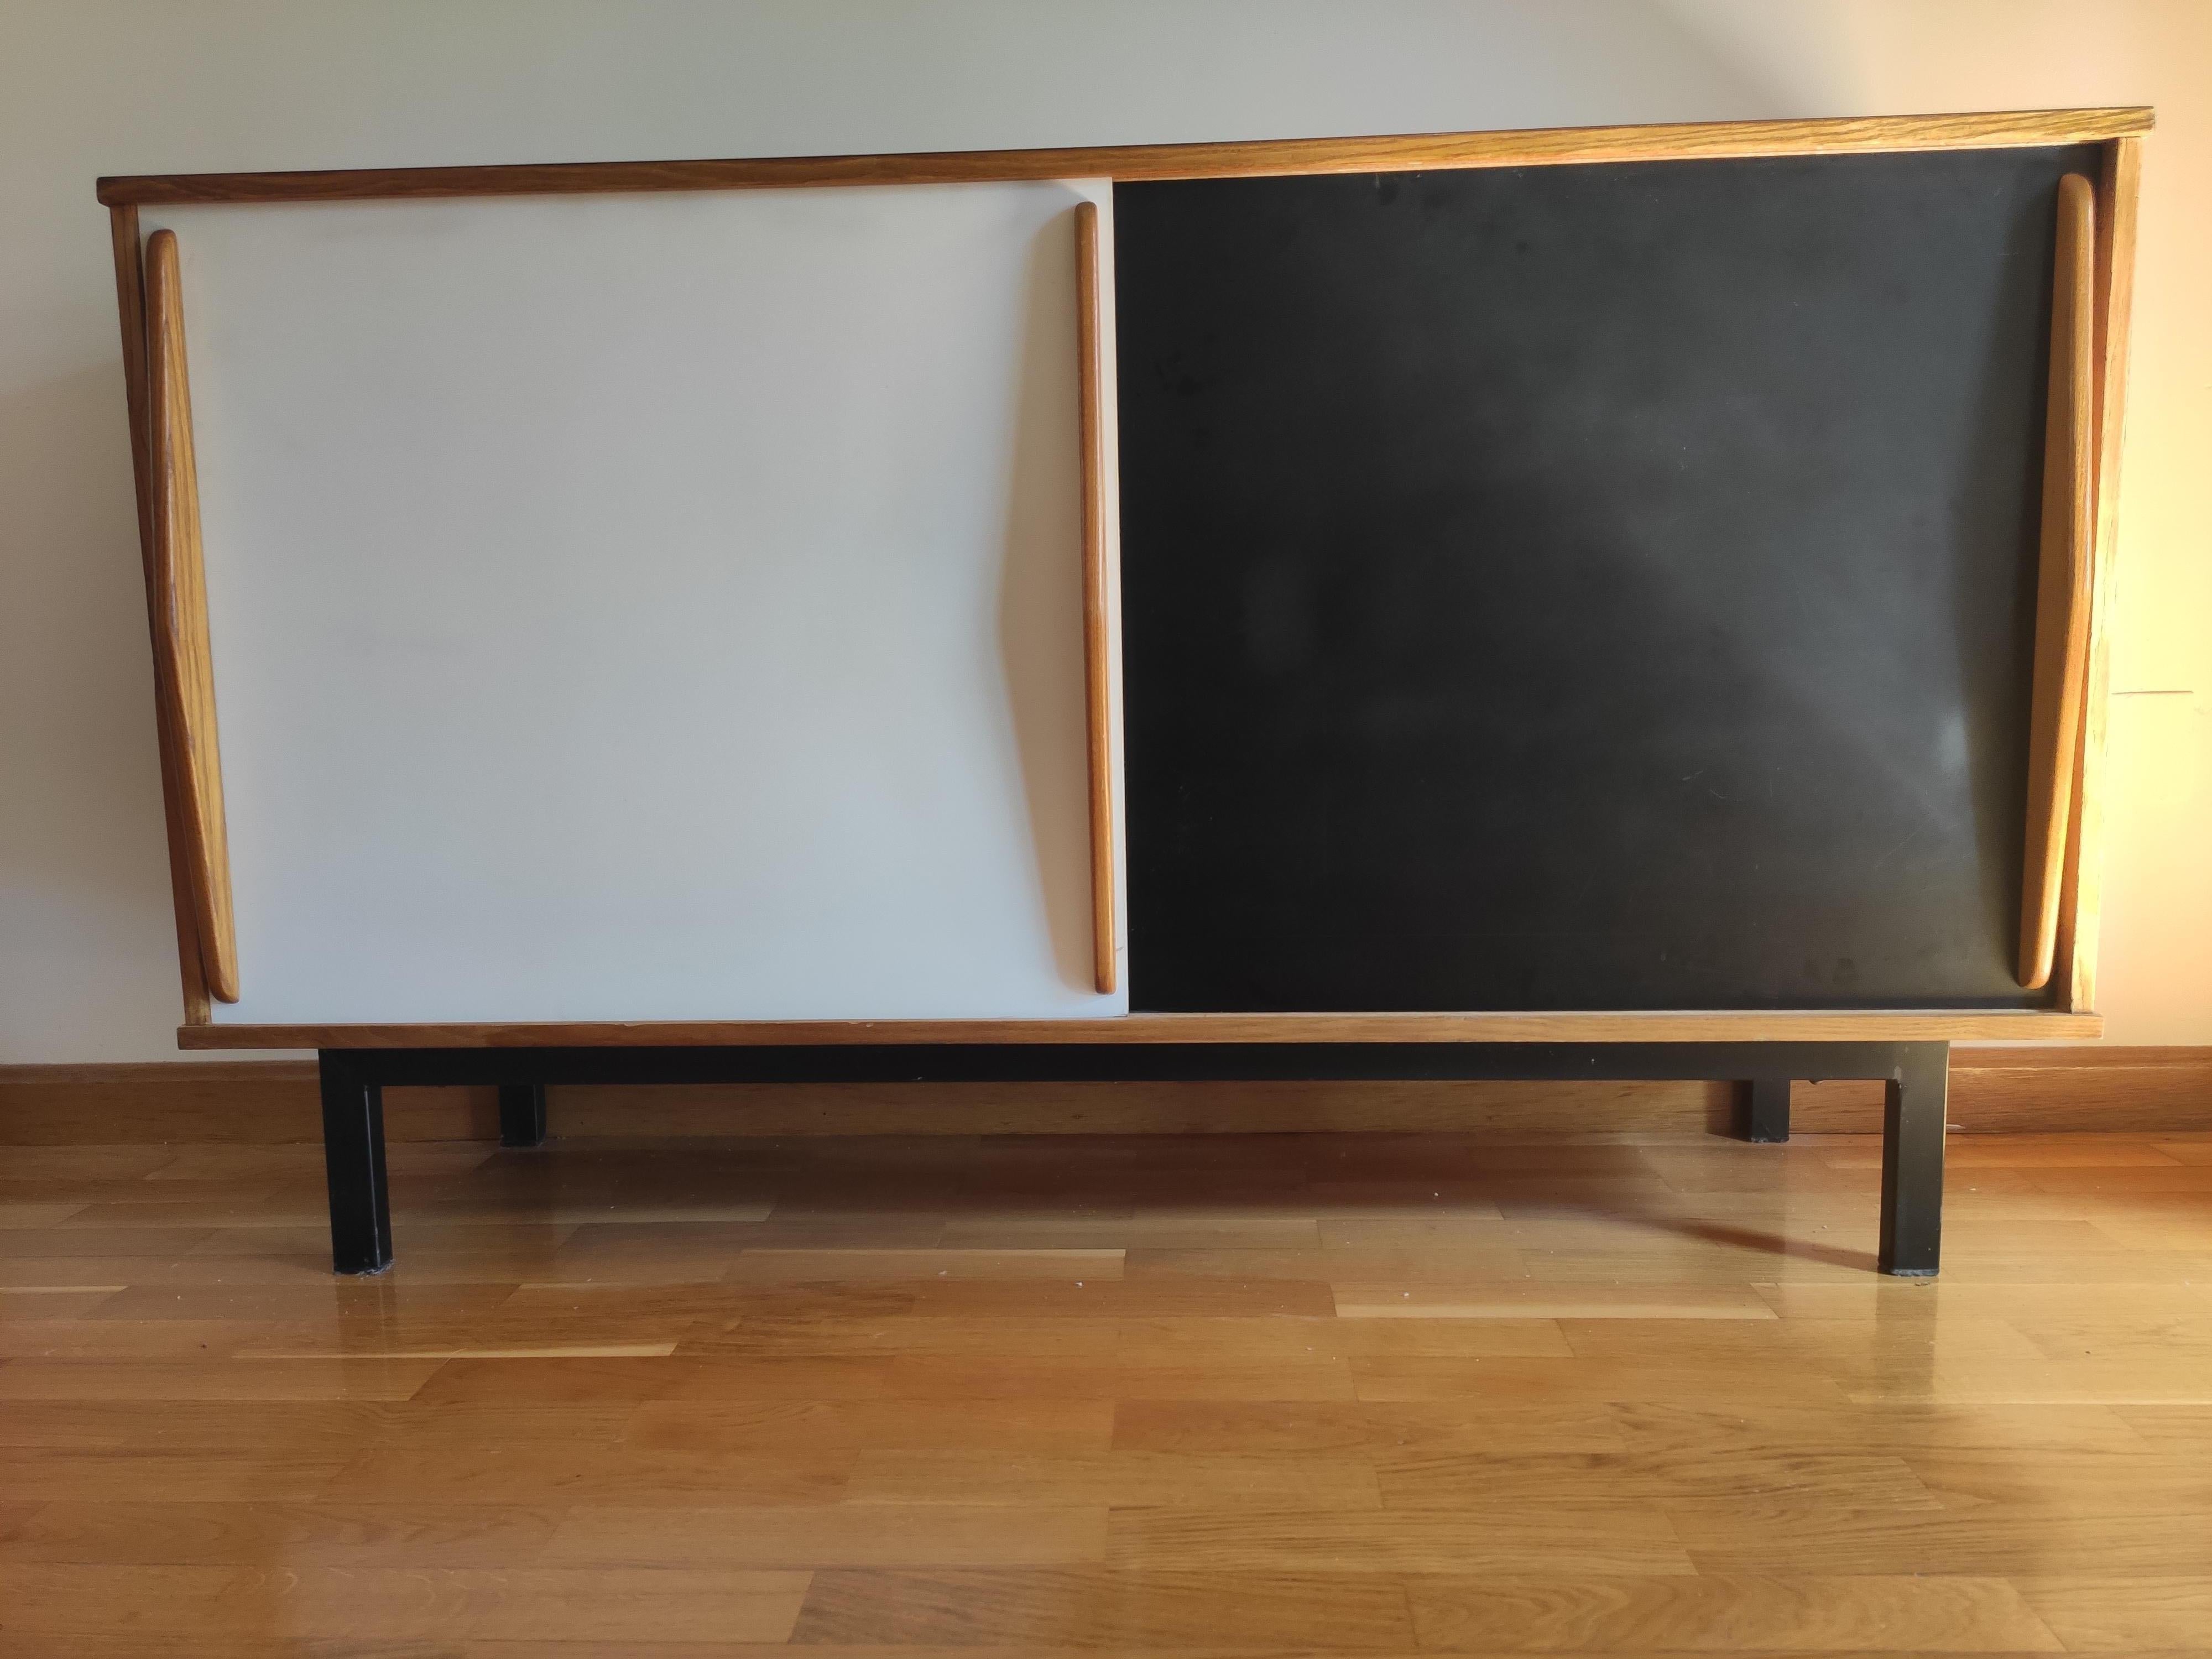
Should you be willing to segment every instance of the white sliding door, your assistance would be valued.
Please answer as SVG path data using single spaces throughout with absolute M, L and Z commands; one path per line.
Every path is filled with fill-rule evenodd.
M 145 215 L 179 234 L 242 994 L 217 1021 L 289 1022 L 1048 1016 L 1119 1012 L 1092 987 L 1080 592 L 1073 207 L 1104 185 L 1031 184 L 180 209 Z

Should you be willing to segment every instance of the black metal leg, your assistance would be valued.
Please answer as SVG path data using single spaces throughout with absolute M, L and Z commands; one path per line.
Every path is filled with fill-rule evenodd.
M 343 1274 L 373 1274 L 386 1269 L 392 1261 L 380 1084 L 373 1079 L 352 1053 L 325 1049 L 319 1053 L 319 1074 L 334 1270 Z
M 501 1084 L 498 1089 L 501 1146 L 511 1148 L 529 1148 L 542 1146 L 546 1135 L 546 1104 L 544 1085 L 536 1083 Z
M 1948 1042 L 1744 1042 L 1567 1044 L 1503 1042 L 1230 1042 L 974 1043 L 394 1048 L 323 1052 L 323 1092 L 335 1260 L 340 1272 L 375 1273 L 391 1263 L 379 1085 L 499 1086 L 505 1145 L 536 1146 L 544 1135 L 547 1084 L 995 1082 L 1542 1079 L 1750 1079 L 1747 1134 L 1756 1140 L 1787 1139 L 1790 1079 L 1884 1079 L 1887 1090 L 1879 1268 L 1888 1274 L 1932 1277 L 1939 1261 Z
M 1741 1114 L 1741 1138 L 1753 1143 L 1778 1144 L 1789 1141 L 1792 1084 L 1790 1079 L 1765 1077 L 1750 1079 L 1745 1085 L 1745 1100 Z
M 1940 1257 L 1944 1145 L 1948 1084 L 1948 1042 L 1903 1045 L 1901 1064 L 1887 1081 L 1878 1267 L 1881 1273 L 1905 1277 L 1932 1277 L 1937 1273 Z

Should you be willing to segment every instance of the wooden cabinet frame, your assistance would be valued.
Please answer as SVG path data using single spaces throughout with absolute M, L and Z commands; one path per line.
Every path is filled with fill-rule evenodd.
M 212 696 L 193 704 L 190 675 L 165 672 L 158 726 L 184 998 L 184 1048 L 736 1046 L 765 1044 L 1504 1042 L 1881 1042 L 2093 1037 L 2105 835 L 2103 805 L 2112 605 L 2117 592 L 2117 501 L 2141 142 L 2153 124 L 2147 108 L 2110 109 L 1583 128 L 1194 144 L 900 155 L 122 177 L 99 181 L 112 229 L 142 544 L 157 662 L 177 661 L 175 567 L 161 556 L 165 449 L 153 403 L 143 206 L 1090 179 L 1138 180 L 2100 143 L 2104 164 L 2094 183 L 2087 490 L 2088 609 L 2079 692 L 2069 711 L 2072 753 L 2051 763 L 2072 781 L 2057 899 L 2051 1009 L 2013 1012 L 1867 1011 L 1129 1016 L 1093 1020 L 581 1023 L 512 1024 L 215 1025 L 210 1000 L 235 996 L 239 968 L 227 935 L 228 871 L 205 805 L 221 813 Z M 1087 733 L 1095 823 L 1111 809 L 1104 778 L 1105 584 L 1090 568 L 1100 557 L 1097 414 L 1087 407 L 1085 449 Z M 1099 988 L 1114 976 L 1111 851 L 1093 848 L 1093 895 Z M 1095 319 L 1085 334 L 1088 401 L 1097 396 Z

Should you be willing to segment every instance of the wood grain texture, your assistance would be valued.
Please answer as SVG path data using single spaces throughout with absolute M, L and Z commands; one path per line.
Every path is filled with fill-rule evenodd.
M 125 1143 L 185 1139 L 278 1144 L 319 1138 L 319 1105 L 314 1062 L 282 1060 L 215 1060 L 0 1067 L 0 1144 L 57 1144 L 75 1141 Z M 497 1090 L 489 1087 L 461 1089 L 386 1089 L 385 1101 L 387 1137 L 395 1140 L 495 1139 L 498 1132 Z
M 293 1217 L 320 1202 L 317 1148 L 201 1146 L 26 1147 L 0 1173 L 0 1232 L 35 1239 L 41 1279 L 0 1293 L 0 1655 L 258 1659 L 307 1652 L 669 1659 L 811 1644 L 890 1659 L 969 1654 L 1182 1654 L 2200 1651 L 2212 1559 L 2211 1135 L 1957 1139 L 1942 1284 L 1885 1282 L 1870 1271 L 1876 1139 L 1806 1136 L 1778 1147 L 1674 1133 L 1570 1143 L 1462 1135 L 831 1140 L 395 1149 L 399 1266 L 379 1279 L 337 1282 L 298 1249 Z M 1418 1314 L 1376 1319 L 1383 1287 L 1337 1288 L 1343 1263 L 1409 1237 L 1437 1257 L 1481 1234 L 1509 1246 L 1449 1285 L 1407 1284 Z M 1035 1278 L 1036 1230 L 1074 1226 L 1129 1267 L 1111 1283 Z M 1200 1220 L 1215 1228 L 1203 1273 L 1168 1258 Z M 799 1283 L 745 1265 L 797 1248 L 817 1258 Z M 185 1245 L 176 1194 L 214 1217 Z M 900 1264 L 878 1246 L 891 1217 L 911 1241 Z M 2084 1054 L 2051 1073 L 2123 1070 Z M 986 1276 L 939 1279 L 952 1258 Z
M 1416 1626 L 1423 1646 L 1502 1650 L 1518 1648 L 1580 1651 L 1727 1651 L 1801 1650 L 1897 1652 L 1960 1650 L 2058 1651 L 2059 1644 L 2013 1585 L 1998 1577 L 1822 1577 L 1816 1567 L 1809 1573 L 1758 1577 L 1702 1575 L 1682 1578 L 1574 1577 L 1562 1574 L 1423 1583 L 1411 1597 Z
M 2201 1651 L 2204 1632 L 2212 1627 L 2212 1580 L 2201 1576 L 2144 1577 L 2119 1580 L 2108 1576 L 2056 1574 L 2021 1578 L 2018 1585 L 2027 1603 L 2072 1651 Z
M 2039 989 L 2049 982 L 2055 963 L 2087 673 L 2091 597 L 2094 427 L 2094 188 L 2087 179 L 2070 173 L 2060 180 L 2057 204 L 2029 749 L 2027 827 L 2018 975 L 2023 988 Z
M 149 641 L 158 658 L 162 627 L 156 572 L 155 496 L 149 407 L 143 252 L 137 209 L 125 205 L 110 210 L 111 232 L 143 580 L 147 595 Z M 156 729 L 163 797 L 165 827 L 185 1018 L 187 1024 L 204 1024 L 210 1016 L 210 999 L 201 959 L 196 911 L 187 861 L 178 743 L 165 699 L 156 698 Z
M 2106 806 L 2111 659 L 2119 574 L 2118 516 L 2142 140 L 2126 137 L 2106 144 L 2096 205 L 2094 519 L 2087 684 L 2078 750 L 2057 955 L 2063 969 L 2060 1003 L 2071 1010 L 2094 1009 L 2104 880 Z
M 1111 642 L 1108 626 L 1106 506 L 1109 485 L 1105 460 L 1105 367 L 1103 357 L 1101 241 L 1097 205 L 1086 200 L 1076 206 L 1082 594 L 1087 765 L 1095 988 L 1101 994 L 1115 993 L 1118 984 L 1112 754 Z
M 1907 1010 L 1416 1014 L 1210 1014 L 1133 1015 L 1097 1019 L 492 1023 L 316 1024 L 214 1024 L 179 1028 L 179 1048 L 189 1050 L 332 1048 L 613 1047 L 923 1043 L 1402 1042 L 1420 1042 L 2026 1041 L 2094 1038 L 2102 1035 L 2101 1016 L 2039 1012 Z
M 239 978 L 204 567 L 178 247 L 175 233 L 164 229 L 149 238 L 145 249 L 155 563 L 155 656 L 160 690 L 176 741 L 184 861 L 207 989 L 217 1001 L 237 1001 Z
M 1423 168 L 2063 144 L 2147 132 L 2153 115 L 2143 107 L 1550 129 L 1158 145 L 887 155 L 112 177 L 98 180 L 98 198 L 106 204 L 164 204 L 966 182 L 1107 177 L 1120 179 L 1237 177 L 1289 173 L 1406 171 Z

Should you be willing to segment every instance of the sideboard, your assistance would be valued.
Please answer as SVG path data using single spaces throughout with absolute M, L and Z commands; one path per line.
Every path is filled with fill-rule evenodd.
M 1948 1044 L 2095 1037 L 2106 680 L 2136 181 L 2149 111 L 2107 109 L 1018 151 L 106 178 L 153 645 L 187 1049 L 318 1049 L 336 1267 L 374 1273 L 393 1260 L 380 1093 L 386 1084 L 497 1084 L 509 1145 L 543 1139 L 547 1085 L 608 1081 L 1741 1079 L 1753 1139 L 1786 1137 L 1791 1079 L 1881 1078 L 1887 1088 L 1878 1265 L 1922 1276 L 1938 1266 Z

